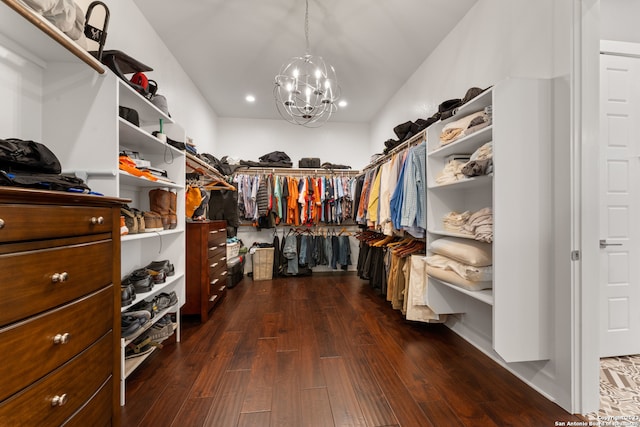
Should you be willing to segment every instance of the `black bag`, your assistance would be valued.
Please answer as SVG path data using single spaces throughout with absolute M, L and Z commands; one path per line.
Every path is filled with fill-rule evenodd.
M 58 191 L 73 191 L 81 193 L 87 193 L 91 191 L 89 187 L 85 184 L 83 180 L 74 176 L 56 174 L 17 172 L 8 172 L 0 170 L 0 186 L 10 186 Z
M 50 173 L 57 174 L 61 173 L 61 165 L 55 154 L 44 145 L 40 143 L 28 140 L 27 141 L 15 138 L 0 139 L 0 169 L 7 171 L 17 171 L 35 173 Z
M 299 161 L 299 168 L 320 168 L 321 163 L 319 158 L 301 158 Z
M 138 112 L 134 109 L 122 106 L 119 106 L 119 116 L 124 119 L 128 121 L 138 127 L 140 126 L 139 116 Z

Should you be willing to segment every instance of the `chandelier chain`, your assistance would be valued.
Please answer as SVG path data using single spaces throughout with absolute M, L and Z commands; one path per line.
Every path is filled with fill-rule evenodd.
M 309 45 L 310 47 L 309 40 L 309 11 L 308 0 L 306 0 L 305 24 L 305 30 L 306 48 L 306 52 L 308 55 L 309 51 Z

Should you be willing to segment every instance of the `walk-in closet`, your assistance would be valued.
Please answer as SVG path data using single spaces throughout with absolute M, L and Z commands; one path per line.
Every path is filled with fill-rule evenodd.
M 0 266 L 5 273 L 0 310 L 0 426 L 365 426 L 372 427 L 640 425 L 640 279 L 637 186 L 636 118 L 640 113 L 640 38 L 633 30 L 640 7 L 630 0 L 410 0 L 387 4 L 357 0 L 294 0 L 213 2 L 141 0 L 0 0 Z

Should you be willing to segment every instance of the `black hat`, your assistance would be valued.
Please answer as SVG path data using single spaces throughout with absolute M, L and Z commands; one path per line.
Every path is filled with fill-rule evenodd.
M 453 115 L 455 109 L 462 105 L 462 99 L 451 99 L 442 102 L 438 107 L 438 111 L 440 114 L 440 119 L 443 120 L 448 118 Z

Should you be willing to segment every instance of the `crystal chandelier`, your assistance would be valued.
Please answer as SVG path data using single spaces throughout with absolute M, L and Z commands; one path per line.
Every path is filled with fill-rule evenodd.
M 327 65 L 321 57 L 310 55 L 309 50 L 308 0 L 306 0 L 305 25 L 306 51 L 304 56 L 295 57 L 282 67 L 275 79 L 274 93 L 275 101 L 278 111 L 283 118 L 291 123 L 309 127 L 318 127 L 325 123 L 338 108 L 337 101 L 340 96 L 340 91 L 333 66 Z

